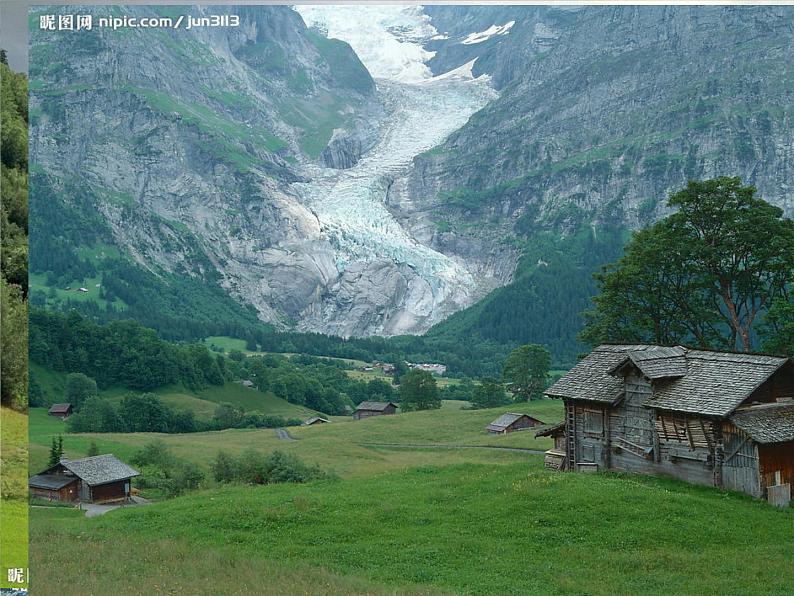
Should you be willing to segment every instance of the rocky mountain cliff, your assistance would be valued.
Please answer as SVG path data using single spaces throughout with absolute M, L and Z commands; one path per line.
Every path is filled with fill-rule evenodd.
M 461 337 L 479 336 L 500 341 L 558 341 L 554 318 L 546 324 L 538 313 L 559 312 L 555 305 L 563 300 L 574 330 L 593 290 L 589 274 L 599 265 L 581 252 L 581 231 L 591 229 L 591 242 L 607 241 L 598 251 L 605 262 L 619 256 L 614 252 L 615 226 L 634 230 L 666 214 L 665 197 L 691 180 L 734 174 L 757 186 L 763 197 L 794 215 L 794 111 L 794 67 L 789 59 L 794 49 L 794 11 L 787 7 L 589 7 L 573 11 L 544 7 L 431 7 L 426 10 L 443 38 L 430 42 L 437 53 L 429 64 L 440 72 L 476 58 L 472 73 L 489 72 L 501 94 L 438 147 L 417 157 L 409 179 L 390 194 L 389 203 L 410 230 L 427 231 L 426 213 L 441 223 L 427 243 L 443 252 L 465 254 L 456 247 L 481 243 L 485 252 L 500 254 L 513 251 L 524 256 L 509 285 L 430 331 L 433 336 Z M 554 286 L 577 268 L 566 292 Z M 578 348 L 569 329 L 565 350 L 574 355 Z M 524 317 L 506 316 L 517 309 Z
M 787 7 L 592 7 L 569 13 L 545 7 L 479 7 L 478 19 L 470 24 L 460 17 L 465 7 L 431 7 L 432 23 L 450 36 L 432 62 L 442 70 L 480 54 L 474 72 L 493 63 L 494 81 L 503 87 L 502 93 L 436 150 L 417 158 L 407 195 L 427 198 L 433 206 L 461 223 L 476 218 L 497 218 L 519 235 L 538 228 L 573 229 L 585 223 L 617 220 L 635 228 L 663 214 L 663 198 L 688 180 L 732 173 L 757 186 L 765 198 L 794 213 L 792 151 L 794 72 L 794 11 Z M 471 27 L 484 27 L 489 22 L 498 26 L 513 22 L 508 34 L 496 34 L 477 44 L 466 43 Z
M 243 24 L 238 28 L 97 30 L 90 35 L 33 30 L 31 37 L 31 158 L 33 165 L 31 208 L 35 218 L 37 195 L 62 204 L 72 244 L 114 246 L 156 276 L 176 275 L 215 285 L 277 327 L 351 335 L 433 332 L 457 341 L 477 335 L 500 342 L 523 342 L 565 335 L 563 349 L 575 354 L 575 321 L 551 333 L 550 318 L 575 319 L 591 294 L 590 272 L 616 256 L 625 233 L 664 215 L 664 197 L 690 179 L 734 174 L 757 186 L 764 197 L 794 213 L 794 113 L 794 11 L 789 7 L 632 7 L 454 6 L 424 7 L 234 7 Z M 53 244 L 32 246 L 33 272 L 55 272 L 67 284 L 75 267 L 52 266 Z M 178 16 L 180 7 L 111 8 L 116 14 Z M 230 7 L 203 7 L 193 14 L 225 14 Z M 511 312 L 519 310 L 538 319 L 519 325 Z M 41 233 L 66 234 L 51 220 Z M 569 296 L 565 309 L 547 310 Z
M 372 78 L 348 45 L 308 29 L 298 14 L 286 7 L 234 7 L 242 24 L 232 28 L 122 28 L 115 31 L 98 27 L 99 17 L 172 17 L 174 21 L 188 9 L 195 17 L 230 13 L 227 7 L 116 7 L 109 9 L 90 8 L 95 26 L 91 32 L 46 31 L 37 29 L 38 15 L 32 14 L 31 53 L 31 159 L 33 171 L 31 209 L 39 227 L 33 246 L 33 272 L 47 272 L 52 243 L 44 239 L 65 233 L 58 222 L 35 215 L 52 209 L 43 200 L 62 202 L 67 226 L 79 229 L 70 238 L 70 245 L 108 244 L 131 256 L 138 266 L 158 275 L 175 273 L 218 284 L 242 304 L 253 304 L 263 320 L 284 324 L 303 309 L 315 291 L 333 275 L 332 249 L 321 233 L 317 218 L 290 189 L 290 184 L 304 179 L 298 165 L 312 162 L 334 167 L 350 167 L 375 141 L 380 111 Z

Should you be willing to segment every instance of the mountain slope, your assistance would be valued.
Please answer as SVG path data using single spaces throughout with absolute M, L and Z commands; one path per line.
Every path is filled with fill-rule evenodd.
M 298 14 L 286 7 L 239 7 L 241 27 L 193 29 L 98 29 L 65 36 L 62 32 L 33 31 L 31 40 L 32 273 L 51 273 L 47 287 L 81 286 L 88 278 L 103 288 L 122 278 L 126 299 L 119 288 L 105 298 L 111 309 L 123 310 L 137 302 L 139 311 L 145 308 L 147 295 L 137 290 L 152 287 L 150 295 L 167 295 L 177 315 L 187 315 L 180 303 L 193 293 L 208 295 L 205 302 L 224 302 L 225 295 L 243 304 L 254 304 L 259 317 L 277 323 L 303 308 L 332 265 L 329 244 L 322 236 L 316 216 L 299 201 L 288 185 L 303 178 L 296 169 L 298 162 L 340 160 L 343 153 L 349 162 L 358 156 L 346 153 L 338 140 L 346 132 L 370 127 L 379 110 L 373 96 L 374 82 L 350 48 L 306 28 Z M 196 310 L 209 321 L 223 308 L 237 314 L 230 319 L 244 325 L 252 317 L 246 310 L 226 298 L 225 304 Z M 129 17 L 151 16 L 151 7 L 113 7 L 112 14 Z M 161 15 L 175 17 L 182 12 L 174 7 L 156 9 Z M 221 9 L 193 8 L 194 17 Z M 101 9 L 93 9 L 94 19 L 108 14 Z M 174 286 L 188 286 L 186 291 L 173 291 Z M 370 141 L 362 134 L 359 145 Z
M 320 7 L 240 7 L 240 29 L 95 31 L 95 35 L 68 36 L 34 30 L 31 51 L 31 143 L 34 237 L 32 252 L 34 302 L 60 308 L 75 306 L 100 318 L 132 316 L 160 328 L 165 336 L 235 335 L 263 319 L 277 328 L 355 336 L 429 333 L 446 341 L 547 342 L 562 363 L 581 350 L 574 338 L 592 290 L 591 272 L 617 256 L 626 233 L 665 215 L 664 197 L 691 178 L 738 174 L 791 214 L 794 70 L 789 60 L 794 44 L 794 12 L 786 7 L 632 7 L 440 6 L 425 7 L 348 7 L 342 12 Z M 114 8 L 115 13 L 142 16 L 149 8 Z M 177 16 L 181 9 L 160 7 L 160 14 Z
M 571 303 L 584 308 L 593 289 L 590 273 L 619 254 L 614 250 L 602 252 L 600 261 L 577 251 L 575 237 L 588 229 L 603 239 L 615 225 L 634 230 L 665 215 L 664 198 L 690 180 L 733 174 L 758 187 L 763 197 L 794 214 L 792 144 L 794 136 L 794 68 L 789 58 L 794 48 L 794 12 L 785 7 L 590 7 L 573 12 L 541 7 L 430 7 L 431 22 L 449 38 L 432 42 L 438 52 L 430 63 L 441 71 L 477 57 L 473 72 L 488 71 L 502 92 L 441 146 L 416 158 L 410 180 L 389 199 L 410 229 L 427 230 L 427 213 L 432 213 L 438 227 L 429 243 L 443 252 L 465 256 L 457 247 L 480 243 L 494 254 L 523 253 L 523 263 L 534 264 L 547 232 L 569 248 L 564 256 L 539 257 L 561 269 L 562 277 L 579 270 L 569 281 L 568 292 L 560 292 L 560 279 L 526 276 L 527 266 L 518 266 L 511 285 L 492 294 L 483 302 L 438 325 L 431 333 L 464 339 L 475 329 L 489 337 L 508 337 L 518 342 L 547 341 L 569 357 L 581 349 L 574 340 L 578 323 L 567 327 L 562 337 L 557 333 Z M 540 310 L 550 322 L 539 327 L 509 323 L 521 317 L 532 320 Z M 493 312 L 514 312 L 500 321 Z M 558 295 L 552 303 L 540 297 Z

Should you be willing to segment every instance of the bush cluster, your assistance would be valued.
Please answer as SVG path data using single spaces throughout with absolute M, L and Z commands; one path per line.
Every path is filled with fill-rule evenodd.
M 223 451 L 219 452 L 212 466 L 213 475 L 216 481 L 223 483 L 239 482 L 249 484 L 266 484 L 290 482 L 297 483 L 302 483 L 314 480 L 333 478 L 333 474 L 323 470 L 317 466 L 308 465 L 295 456 L 278 450 L 266 455 L 253 449 L 249 449 L 237 458 Z

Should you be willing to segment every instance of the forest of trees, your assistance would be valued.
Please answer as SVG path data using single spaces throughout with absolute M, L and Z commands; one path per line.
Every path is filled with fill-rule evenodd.
M 147 391 L 169 384 L 182 383 L 185 387 L 196 390 L 212 385 L 222 385 L 225 381 L 224 369 L 225 359 L 211 353 L 205 346 L 198 344 L 174 344 L 161 339 L 154 330 L 148 329 L 133 321 L 115 321 L 101 326 L 74 312 L 66 313 L 48 312 L 32 307 L 30 314 L 30 357 L 32 361 L 57 371 L 83 374 L 95 380 L 100 388 L 118 385 L 136 390 Z
M 0 239 L 2 239 L 0 265 L 0 350 L 2 354 L 2 376 L 0 380 L 0 393 L 2 404 L 21 409 L 27 408 L 27 272 L 28 250 L 27 234 L 28 230 L 28 162 L 27 139 L 28 101 L 26 77 L 10 70 L 3 51 L 0 60 L 0 144 L 2 156 L 0 167 L 2 196 L 0 200 Z

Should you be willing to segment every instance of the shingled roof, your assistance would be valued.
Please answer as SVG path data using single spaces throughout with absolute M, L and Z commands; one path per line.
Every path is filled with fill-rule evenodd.
M 307 419 L 304 423 L 304 425 L 311 425 L 319 422 L 322 423 L 329 423 L 328 419 L 321 417 L 317 416 Z
M 56 403 L 49 408 L 48 413 L 53 414 L 67 414 L 72 408 L 72 403 Z
M 762 444 L 775 443 L 794 441 L 794 402 L 778 403 L 761 405 L 738 411 L 730 417 L 731 422 L 747 434 L 755 441 Z
M 648 345 L 604 345 L 598 347 L 545 392 L 548 396 L 606 403 L 613 403 L 622 396 L 623 380 L 614 374 L 630 360 L 651 380 L 655 381 L 653 395 L 644 405 L 660 409 L 721 417 L 726 417 L 756 389 L 789 360 L 784 357 L 695 350 L 679 347 L 668 347 Z
M 722 417 L 727 416 L 776 371 L 787 362 L 787 358 L 761 355 L 729 353 L 698 350 L 688 350 L 686 356 L 688 371 L 685 376 L 668 383 L 663 383 L 654 388 L 653 396 L 645 405 L 654 408 Z
M 523 417 L 527 417 L 534 420 L 537 422 L 542 424 L 542 422 L 526 414 L 520 413 L 505 413 L 489 424 L 486 428 L 487 430 L 500 431 L 505 429 Z
M 62 460 L 61 465 L 83 480 L 87 484 L 93 486 L 130 478 L 139 475 L 139 472 L 121 461 L 111 454 L 106 454 L 75 460 Z
M 551 437 L 557 435 L 562 435 L 565 433 L 566 423 L 563 419 L 563 421 L 556 424 L 540 431 L 536 432 L 535 437 L 544 437 L 548 436 Z
M 659 347 L 646 345 L 603 345 L 596 348 L 545 392 L 547 396 L 608 403 L 613 403 L 623 394 L 623 380 L 614 376 L 609 373 L 625 361 L 628 353 L 649 350 Z
M 679 346 L 659 347 L 638 351 L 630 351 L 622 361 L 610 370 L 610 374 L 614 374 L 628 363 L 632 363 L 649 379 L 654 380 L 664 378 L 683 377 L 687 372 L 686 349 Z
M 393 402 L 362 401 L 357 407 L 356 411 L 364 410 L 369 411 L 383 411 L 390 405 L 397 407 Z
M 57 490 L 73 482 L 77 482 L 77 478 L 70 476 L 66 476 L 62 474 L 49 474 L 45 473 L 32 476 L 28 480 L 28 485 L 31 487 L 52 490 Z

